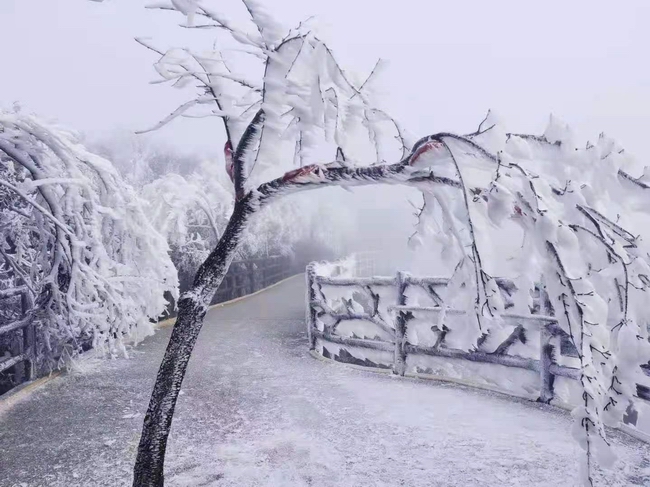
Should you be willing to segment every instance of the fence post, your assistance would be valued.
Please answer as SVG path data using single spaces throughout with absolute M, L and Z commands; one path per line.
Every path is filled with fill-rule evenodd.
M 395 347 L 393 373 L 402 376 L 404 376 L 406 369 L 406 355 L 405 348 L 407 319 L 404 312 L 398 310 L 395 320 Z M 406 305 L 406 297 L 405 293 L 407 285 L 405 273 L 400 271 L 397 275 L 398 297 L 398 301 L 397 303 L 400 307 Z
M 552 335 L 548 324 L 540 324 L 540 395 L 537 401 L 547 404 L 553 399 L 554 395 L 553 387 L 554 383 L 554 377 L 550 371 L 550 367 L 553 361 L 553 347 L 551 343 Z M 554 313 L 547 293 L 543 287 L 540 287 L 539 294 L 540 304 L 540 308 L 548 317 Z
M 251 262 L 247 264 L 248 277 L 249 283 L 249 294 L 253 293 L 257 290 L 256 286 L 256 282 L 255 263 Z
M 23 341 L 22 348 L 28 359 L 23 362 L 24 363 L 23 372 L 25 381 L 30 381 L 34 379 L 35 373 L 36 352 L 35 333 L 35 326 L 33 322 L 22 329 Z M 21 304 L 23 317 L 27 315 L 34 305 L 31 294 L 26 290 L 21 296 Z
M 15 357 L 20 356 L 27 353 L 25 337 L 26 338 L 27 329 L 25 326 L 22 330 L 18 330 L 18 333 L 14 332 L 9 335 L 10 337 L 11 355 Z M 14 373 L 14 382 L 16 386 L 26 381 L 26 368 L 27 364 L 24 360 L 13 365 Z
M 551 341 L 552 335 L 547 326 L 548 325 L 542 324 L 540 328 L 540 395 L 537 401 L 547 404 L 554 398 L 553 387 L 554 377 L 550 371 L 550 367 L 552 363 L 552 348 Z
M 307 265 L 306 270 L 306 315 L 307 329 L 310 347 L 310 350 L 315 350 L 316 338 L 313 332 L 316 325 L 316 311 L 312 303 L 316 298 L 314 287 L 316 274 L 315 272 L 314 263 L 312 262 Z

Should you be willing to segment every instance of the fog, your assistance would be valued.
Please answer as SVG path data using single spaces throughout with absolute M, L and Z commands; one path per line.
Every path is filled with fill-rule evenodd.
M 331 46 L 345 67 L 363 75 L 369 72 L 378 57 L 390 62 L 380 82 L 383 107 L 416 137 L 439 131 L 467 133 L 474 130 L 488 109 L 494 109 L 512 131 L 541 133 L 551 112 L 568 122 L 580 137 L 594 138 L 603 130 L 617 139 L 643 163 L 650 155 L 645 143 L 645 131 L 650 124 L 650 68 L 645 59 L 650 33 L 644 23 L 650 16 L 650 3 L 640 0 L 617 5 L 602 1 L 548 1 L 535 7 L 520 1 L 425 2 L 412 0 L 385 3 L 267 0 L 267 6 L 288 27 L 313 14 L 317 17 L 318 32 Z M 96 139 L 117 130 L 133 131 L 149 127 L 189 98 L 190 92 L 153 84 L 155 56 L 132 40 L 136 36 L 153 38 L 164 46 L 211 41 L 212 33 L 189 34 L 178 28 L 179 16 L 142 8 L 147 2 L 136 0 L 106 0 L 102 3 L 79 0 L 1 0 L 0 5 L 0 41 L 5 69 L 0 78 L 0 105 L 9 109 L 16 101 L 25 109 L 58 120 Z M 353 212 L 354 228 L 350 229 L 349 249 L 373 248 L 389 256 L 401 255 L 399 266 L 409 266 L 404 247 L 415 222 L 411 203 L 421 203 L 417 191 L 390 187 L 355 189 L 352 195 L 337 188 L 314 197 L 337 201 L 342 211 Z M 220 157 L 224 139 L 219 119 L 179 120 L 169 125 L 151 137 L 184 152 Z M 223 8 L 230 12 L 240 9 L 236 2 L 223 1 Z M 427 261 L 427 256 L 420 255 L 417 262 Z

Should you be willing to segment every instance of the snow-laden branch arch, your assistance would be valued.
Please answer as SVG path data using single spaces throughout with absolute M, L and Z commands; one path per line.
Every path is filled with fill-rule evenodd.
M 162 124 L 181 116 L 216 116 L 222 118 L 226 136 L 224 155 L 226 169 L 234 185 L 235 201 L 231 217 L 218 244 L 199 268 L 192 289 L 179 301 L 179 315 L 156 381 L 145 421 L 135 469 L 134 486 L 163 486 L 163 464 L 167 438 L 182 380 L 209 301 L 220 284 L 253 214 L 284 195 L 329 186 L 349 187 L 372 184 L 396 184 L 414 186 L 423 192 L 425 201 L 415 239 L 436 238 L 452 267 L 446 302 L 467 312 L 461 343 L 469 350 L 486 335 L 500 329 L 503 306 L 496 279 L 507 276 L 515 283 L 514 310 L 528 314 L 533 289 L 542 287 L 547 296 L 549 314 L 553 312 L 579 352 L 583 404 L 575 410 L 577 436 L 586 452 L 585 484 L 591 484 L 590 467 L 595 458 L 606 465 L 609 455 L 604 425 L 618 423 L 630 401 L 635 400 L 635 377 L 650 356 L 646 318 L 649 313 L 644 293 L 650 283 L 649 250 L 628 219 L 629 212 L 648 203 L 647 183 L 630 175 L 631 159 L 606 136 L 581 148 L 574 144 L 567 129 L 553 119 L 543 137 L 509 134 L 489 116 L 474 133 L 464 136 L 447 133 L 429 135 L 411 145 L 403 129 L 383 111 L 372 104 L 371 82 L 353 83 L 324 42 L 301 26 L 282 38 L 282 30 L 255 0 L 242 1 L 251 25 L 242 28 L 202 3 L 156 3 L 155 8 L 178 10 L 189 16 L 186 28 L 215 29 L 243 55 L 259 61 L 258 70 L 236 72 L 233 58 L 226 49 L 197 53 L 184 49 L 160 50 L 147 41 L 139 41 L 161 56 L 155 67 L 165 83 L 200 82 L 201 94 L 172 113 Z M 519 241 L 520 245 L 505 251 L 502 240 Z
M 167 255 L 167 244 L 149 222 L 143 211 L 143 202 L 123 180 L 108 161 L 86 150 L 73 134 L 28 115 L 0 112 L 0 196 L 2 203 L 0 218 L 0 286 L 5 293 L 23 285 L 29 290 L 31 307 L 24 316 L 11 303 L 3 307 L 2 324 L 16 319 L 29 320 L 38 325 L 46 352 L 63 345 L 68 353 L 75 354 L 83 341 L 91 340 L 93 345 L 110 353 L 124 352 L 127 341 L 138 341 L 152 332 L 152 323 L 165 310 L 164 292 L 176 293 L 176 273 Z
M 493 276 L 512 278 L 517 286 L 513 312 L 527 313 L 532 306 L 532 291 L 536 285 L 544 285 L 550 308 L 578 351 L 584 404 L 573 412 L 576 422 L 575 434 L 586 451 L 585 477 L 590 484 L 590 463 L 595 457 L 603 466 L 612 463 L 604 426 L 619 424 L 628 405 L 636 400 L 636 383 L 642 375 L 641 366 L 649 361 L 647 290 L 650 283 L 650 257 L 648 243 L 624 228 L 641 228 L 634 220 L 634 212 L 646 205 L 650 194 L 644 178 L 634 178 L 627 172 L 634 163 L 614 141 L 602 135 L 595 144 L 577 147 L 570 138 L 570 131 L 552 118 L 542 137 L 506 134 L 497 125 L 478 136 L 461 137 L 444 134 L 431 138 L 444 144 L 445 148 L 427 152 L 432 172 L 462 177 L 463 197 L 453 195 L 451 189 L 437 189 L 427 199 L 427 210 L 434 219 L 433 203 L 438 202 L 440 225 L 453 230 L 446 244 L 459 262 L 451 281 L 458 285 L 451 294 L 467 300 L 468 293 L 463 288 L 474 289 L 476 293 L 472 303 L 465 301 L 465 307 L 475 306 L 477 321 L 467 323 L 468 338 L 467 347 L 474 345 L 481 335 L 500 325 L 499 314 L 503 309 Z M 520 238 L 521 246 L 504 256 L 503 239 Z M 498 263 L 487 270 L 487 262 Z

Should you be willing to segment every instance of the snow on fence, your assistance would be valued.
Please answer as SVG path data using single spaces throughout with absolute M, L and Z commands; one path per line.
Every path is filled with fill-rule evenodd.
M 7 349 L 4 356 L 0 356 L 0 375 L 13 368 L 15 384 L 32 380 L 34 375 L 35 353 L 35 326 L 31 319 L 25 318 L 5 325 L 0 326 L 0 344 Z M 33 307 L 31 296 L 26 286 L 22 286 L 5 291 L 0 291 L 0 302 L 4 306 L 9 301 L 19 301 L 23 316 L 27 316 L 28 311 Z M 0 385 L 0 393 L 4 392 Z
M 392 370 L 394 374 L 452 380 L 567 408 L 580 403 L 581 390 L 577 381 L 580 376 L 577 352 L 551 312 L 545 293 L 536 290 L 533 310 L 530 316 L 503 312 L 504 327 L 500 336 L 483 335 L 474 350 L 467 351 L 454 346 L 454 335 L 463 332 L 460 320 L 466 311 L 445 307 L 444 300 L 448 279 L 436 277 L 415 277 L 401 271 L 394 277 L 357 277 L 354 268 L 357 263 L 348 261 L 347 266 L 312 263 L 307 266 L 307 326 L 310 348 L 326 358 L 357 365 Z M 650 403 L 642 402 L 626 412 L 624 429 L 645 440 L 650 439 Z M 507 309 L 512 307 L 510 298 L 515 289 L 510 281 L 496 280 Z M 645 383 L 637 385 L 637 396 L 650 402 L 650 376 Z M 645 413 L 638 415 L 640 407 Z

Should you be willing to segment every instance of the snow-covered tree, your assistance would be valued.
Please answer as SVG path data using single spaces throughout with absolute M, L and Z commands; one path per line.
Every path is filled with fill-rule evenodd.
M 649 355 L 645 316 L 649 313 L 644 297 L 650 274 L 646 244 L 630 230 L 635 224 L 625 221 L 629 210 L 647 201 L 647 184 L 628 173 L 629 157 L 612 141 L 602 136 L 597 143 L 578 147 L 561 124 L 553 121 L 543 136 L 509 134 L 488 117 L 474 133 L 462 136 L 448 133 L 430 135 L 410 144 L 402 129 L 386 113 L 372 105 L 373 74 L 357 83 L 341 68 L 330 49 L 303 24 L 287 32 L 279 26 L 257 0 L 241 0 L 250 22 L 241 26 L 204 2 L 174 2 L 155 2 L 154 8 L 183 13 L 186 29 L 214 29 L 223 48 L 196 52 L 186 48 L 159 49 L 141 38 L 139 42 L 160 56 L 155 66 L 162 79 L 177 86 L 198 82 L 201 93 L 155 126 L 159 127 L 180 116 L 214 116 L 222 118 L 226 139 L 224 159 L 236 196 L 230 219 L 219 240 L 197 272 L 192 288 L 180 298 L 178 317 L 156 380 L 145 421 L 135 468 L 134 486 L 162 486 L 165 448 L 178 393 L 208 305 L 219 286 L 255 213 L 286 195 L 327 186 L 347 187 L 382 183 L 414 186 L 423 192 L 426 204 L 420 213 L 419 237 L 440 239 L 447 259 L 453 263 L 449 305 L 472 310 L 457 337 L 470 350 L 482 336 L 503 326 L 499 316 L 504 308 L 495 278 L 509 273 L 516 285 L 515 307 L 528 314 L 533 290 L 541 284 L 547 297 L 545 313 L 554 314 L 563 330 L 569 335 L 579 353 L 583 403 L 575 411 L 577 436 L 585 450 L 585 484 L 591 484 L 591 462 L 596 458 L 605 464 L 609 453 L 604 425 L 618 423 L 627 405 L 635 398 L 635 378 Z M 519 238 L 522 245 L 507 250 L 499 243 L 505 233 L 508 239 Z M 371 148 L 373 158 L 361 162 Z
M 234 194 L 231 182 L 219 161 L 207 154 L 197 152 L 185 154 L 150 134 L 137 134 L 116 130 L 109 134 L 98 137 L 86 136 L 85 145 L 110 160 L 123 176 L 146 202 L 144 210 L 152 225 L 166 238 L 170 248 L 170 256 L 177 270 L 180 290 L 186 290 L 191 283 L 197 269 L 218 241 L 234 205 Z M 321 220 L 328 215 L 321 210 L 325 202 L 307 206 L 308 211 L 298 211 L 300 202 L 286 200 L 275 206 L 266 208 L 251 222 L 251 226 L 237 252 L 237 260 L 266 256 L 292 254 L 296 245 L 308 240 L 324 249 L 335 247 L 342 239 L 343 225 L 337 225 L 338 231 L 323 232 L 320 225 L 315 225 L 315 219 Z
M 140 340 L 153 331 L 152 323 L 165 310 L 164 292 L 176 293 L 176 274 L 167 254 L 167 243 L 150 224 L 142 209 L 143 202 L 108 161 L 88 151 L 79 143 L 76 135 L 30 115 L 0 111 L 0 298 L 5 298 L 0 309 L 0 327 L 11 327 L 22 321 L 36 324 L 44 358 L 52 359 L 55 354 L 74 355 L 85 341 L 111 354 L 125 351 L 125 343 Z M 27 307 L 15 300 L 21 295 L 27 296 Z
M 178 272 L 181 290 L 185 290 L 190 285 L 198 267 L 207 257 L 218 241 L 225 228 L 234 205 L 234 194 L 230 181 L 224 181 L 225 172 L 220 173 L 216 171 L 215 161 L 204 160 L 197 171 L 186 177 L 171 172 L 142 187 L 141 197 L 148 202 L 144 209 L 153 226 L 166 238 L 171 250 L 171 257 Z M 306 205 L 299 195 L 292 199 L 287 199 L 261 210 L 252 221 L 236 253 L 237 260 L 267 256 L 291 254 L 298 243 L 306 241 L 325 247 L 336 247 L 343 239 L 342 233 L 346 227 L 338 222 L 334 229 L 326 230 L 322 225 L 329 216 L 323 209 L 328 206 L 325 202 L 314 205 Z

